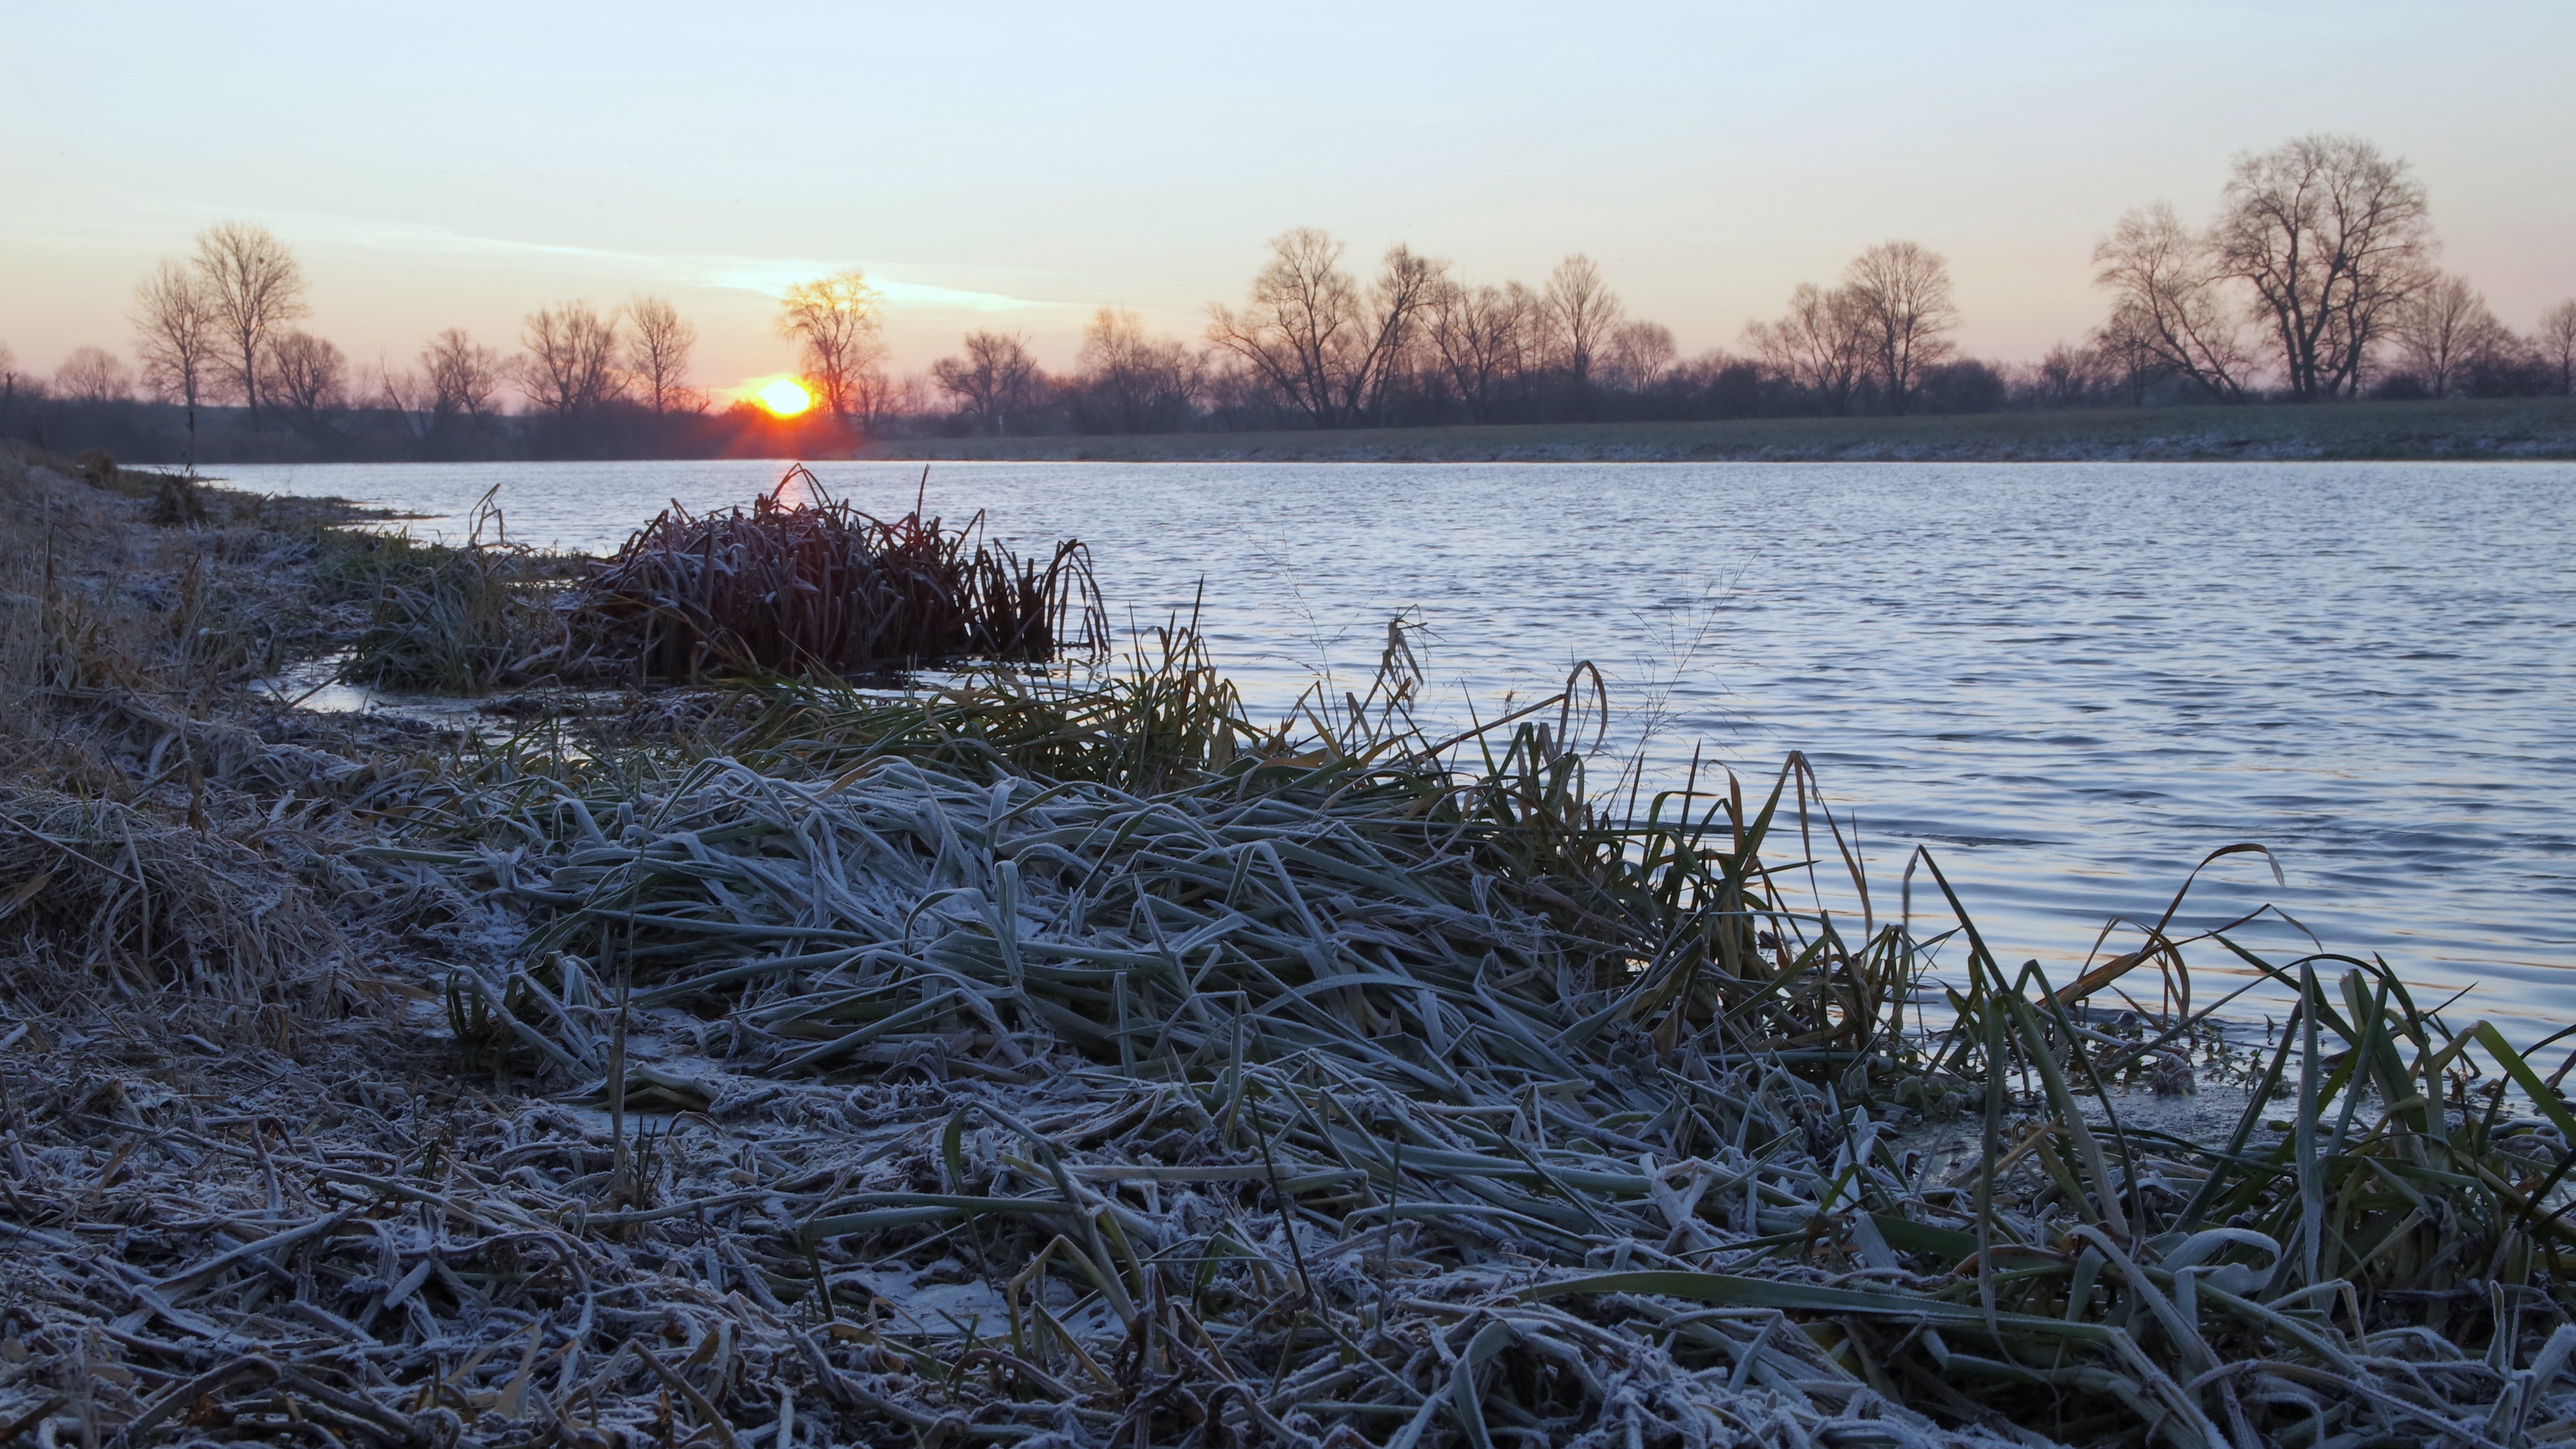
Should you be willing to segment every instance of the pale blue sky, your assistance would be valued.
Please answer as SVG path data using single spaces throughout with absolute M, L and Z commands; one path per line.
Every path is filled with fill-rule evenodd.
M 796 274 L 858 264 L 888 283 L 898 363 L 919 368 L 981 322 L 1021 327 L 1060 366 L 1092 306 L 1130 304 L 1169 330 L 1195 333 L 1206 301 L 1237 298 L 1269 235 L 1296 224 L 1330 228 L 1363 266 L 1393 240 L 1454 261 L 1469 279 L 1538 278 L 1565 252 L 1588 251 L 1636 313 L 1667 322 L 1688 350 L 1736 343 L 1740 326 L 1877 239 L 1913 236 L 1951 258 L 1973 352 L 2026 358 L 2097 320 L 2088 249 L 2123 207 L 2161 198 L 2206 215 L 2232 153 L 2314 130 L 2358 132 L 2411 159 L 2429 186 L 2448 256 L 2515 326 L 2576 289 L 2576 144 L 2570 124 L 2576 5 L 1596 5 L 814 4 L 62 5 L 0 0 L 11 61 L 0 105 L 0 338 L 37 371 L 84 342 L 128 352 L 127 297 L 136 278 L 211 220 L 260 220 L 297 247 L 311 273 L 316 326 L 361 361 L 404 360 L 445 325 L 510 345 L 522 313 L 555 300 L 663 291 L 699 324 L 703 380 L 720 384 L 785 365 L 763 295 Z

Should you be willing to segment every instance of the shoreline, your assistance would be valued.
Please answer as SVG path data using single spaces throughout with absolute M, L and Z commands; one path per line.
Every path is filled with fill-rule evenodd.
M 849 455 L 868 461 L 1465 463 L 1470 462 L 2016 462 L 2550 461 L 2576 459 L 2576 399 L 2540 399 L 2081 410 L 1908 417 L 1766 418 L 1719 421 L 1563 423 L 1302 431 L 879 440 Z

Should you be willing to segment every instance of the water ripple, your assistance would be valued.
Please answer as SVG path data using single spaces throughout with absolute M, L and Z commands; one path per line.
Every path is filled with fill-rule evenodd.
M 1443 713 L 1552 691 L 1576 659 L 1596 660 L 1630 699 L 1660 701 L 1668 723 L 1646 746 L 1654 779 L 1678 780 L 1696 745 L 1755 783 L 1802 749 L 1859 824 L 1881 914 L 1898 905 L 1909 848 L 1927 845 L 1999 951 L 2057 966 L 2081 959 L 2108 917 L 2153 920 L 2207 850 L 2241 840 L 2270 845 L 2289 881 L 2278 887 L 2258 857 L 2213 865 L 2179 919 L 2203 927 L 2274 901 L 2288 914 L 2246 929 L 2265 949 L 2298 950 L 2302 926 L 2339 952 L 2380 953 L 2438 994 L 2476 985 L 2465 1012 L 2529 1028 L 2576 1020 L 2572 866 L 2576 599 L 2576 468 L 2555 464 L 1927 465 L 953 465 L 931 476 L 932 511 L 988 510 L 996 534 L 1025 544 L 1076 534 L 1091 543 L 1116 618 L 1158 623 L 1208 581 L 1207 634 L 1258 705 L 1276 709 L 1321 671 L 1363 680 L 1393 613 L 1419 618 Z M 514 538 L 604 550 L 673 496 L 698 509 L 746 500 L 780 465 L 753 462 L 235 468 L 241 486 L 365 498 L 423 512 L 452 534 L 472 501 L 495 482 Z M 829 486 L 875 512 L 910 509 L 919 467 L 836 463 L 818 469 Z M 1923 918 L 1939 895 L 1918 872 L 1910 905 Z

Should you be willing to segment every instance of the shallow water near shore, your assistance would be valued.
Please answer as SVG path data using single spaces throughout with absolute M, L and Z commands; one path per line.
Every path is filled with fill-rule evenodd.
M 2113 914 L 2151 922 L 2203 854 L 2242 840 L 2274 849 L 2286 886 L 2250 855 L 2219 862 L 2194 890 L 2177 923 L 2206 928 L 2273 901 L 2333 951 L 2387 956 L 2430 1006 L 2466 987 L 2454 1024 L 2490 1016 L 2524 1041 L 2576 1018 L 2575 728 L 2566 709 L 2576 674 L 2576 464 L 1155 465 L 936 464 L 927 509 L 952 518 L 987 509 L 993 534 L 1026 550 L 1080 536 L 1121 629 L 1187 613 L 1204 578 L 1204 629 L 1261 720 L 1271 718 L 1322 672 L 1363 692 L 1393 615 L 1411 618 L 1432 688 L 1425 720 L 1455 723 L 1557 690 L 1573 660 L 1595 660 L 1612 681 L 1611 757 L 1646 753 L 1648 789 L 1725 765 L 1761 792 L 1791 749 L 1807 752 L 1837 812 L 1856 815 L 1880 919 L 1900 910 L 1909 852 L 1926 845 L 2007 964 L 2036 958 L 2062 981 Z M 776 481 L 784 463 L 234 466 L 229 482 L 254 491 L 336 495 L 423 515 L 414 531 L 459 538 L 472 503 L 494 485 L 512 540 L 605 552 L 672 499 L 699 510 L 743 502 Z M 919 465 L 839 463 L 816 468 L 831 492 L 887 516 L 914 506 Z M 2306 937 L 2276 918 L 2239 933 L 2277 958 L 2297 954 Z M 1911 897 L 1918 930 L 1936 930 L 1947 909 L 1919 870 Z M 2243 982 L 2202 946 L 2200 1000 Z M 1822 904 L 1857 915 L 1860 903 L 1819 869 Z M 2260 1017 L 2259 993 L 2230 1014 Z

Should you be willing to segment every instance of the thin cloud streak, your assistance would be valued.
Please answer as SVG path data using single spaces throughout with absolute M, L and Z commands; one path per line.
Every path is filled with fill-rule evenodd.
M 726 256 L 676 256 L 474 235 L 431 225 L 304 212 L 278 217 L 278 229 L 293 239 L 382 251 L 474 257 L 536 256 L 601 263 L 658 277 L 668 284 L 746 291 L 775 299 L 792 283 L 849 269 L 853 262 Z M 1095 304 L 1035 299 L 911 280 L 861 264 L 870 281 L 889 302 L 978 312 L 1087 311 Z

